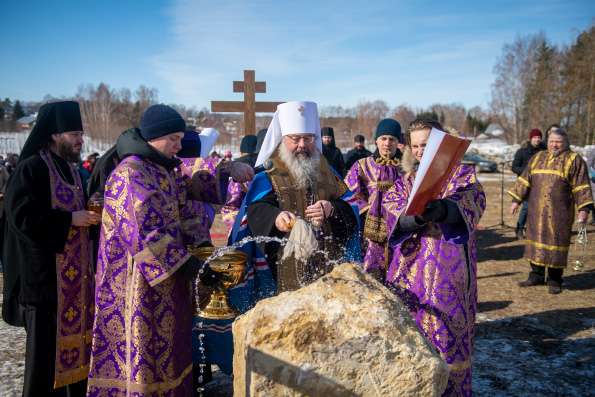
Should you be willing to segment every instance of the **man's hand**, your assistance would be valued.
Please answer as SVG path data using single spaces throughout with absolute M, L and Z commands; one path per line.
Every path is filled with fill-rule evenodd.
M 517 213 L 520 205 L 518 202 L 512 202 L 510 209 L 510 214 L 513 215 Z
M 288 211 L 282 211 L 277 217 L 275 221 L 275 225 L 278 230 L 285 233 L 290 231 L 294 224 L 297 217 L 292 213 Z
M 331 215 L 333 210 L 332 204 L 326 200 L 320 200 L 312 205 L 307 207 L 305 211 L 305 215 L 308 220 L 317 226 L 321 225 L 323 221 Z
M 179 168 L 181 173 L 186 176 L 191 177 L 192 177 L 192 168 L 187 166 L 183 163 L 180 163 Z
M 421 216 L 422 222 L 438 222 L 442 221 L 446 218 L 447 214 L 447 209 L 446 205 L 443 201 L 439 199 L 440 200 L 433 200 L 428 203 L 424 211 Z
M 251 181 L 254 177 L 254 172 L 253 168 L 249 165 L 244 163 L 238 162 L 231 162 L 229 169 L 232 179 L 237 182 L 242 183 Z
M 84 210 L 79 210 L 81 211 L 76 211 L 72 213 L 72 225 L 80 227 L 86 227 L 100 223 L 101 219 L 100 215 L 92 211 Z
M 578 213 L 577 223 L 585 224 L 587 221 L 588 216 L 588 212 L 583 210 L 579 210 Z

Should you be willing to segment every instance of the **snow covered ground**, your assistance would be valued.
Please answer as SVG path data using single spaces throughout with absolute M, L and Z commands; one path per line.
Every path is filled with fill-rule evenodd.
M 7 132 L 0 133 L 0 154 L 4 155 L 8 153 L 20 153 L 29 134 L 29 132 L 10 133 L 5 133 Z M 96 152 L 101 154 L 111 147 L 112 142 L 102 142 L 86 136 L 84 139 L 85 141 L 82 152 L 82 157 L 84 158 L 89 154 Z
M 24 359 L 26 336 L 24 329 L 10 326 L 0 319 L 0 396 L 5 397 L 16 397 L 21 395 L 24 370 Z
M 576 339 L 569 338 L 562 340 L 557 338 L 556 331 L 543 326 L 537 318 L 527 317 L 520 319 L 492 319 L 480 312 L 476 328 L 478 334 L 475 340 L 475 353 L 473 371 L 473 389 L 475 395 L 494 397 L 517 396 L 584 396 L 591 395 L 595 389 L 595 320 L 581 320 L 592 322 L 586 326 L 591 327 L 591 337 Z M 18 397 L 21 393 L 24 368 L 25 334 L 24 329 L 9 326 L 0 319 L 0 397 Z M 218 372 L 214 372 L 214 383 L 209 384 L 204 395 L 222 397 L 232 395 L 230 378 Z M 555 349 L 555 353 L 543 351 L 543 347 L 531 341 L 531 335 L 550 336 L 552 341 L 550 349 Z M 511 327 L 520 328 L 527 330 L 527 338 L 521 339 L 507 333 L 506 329 Z
M 8 153 L 20 153 L 28 136 L 29 132 L 18 132 L 14 133 L 10 132 L 0 132 L 0 155 L 4 156 Z M 115 142 L 104 142 L 85 136 L 84 143 L 81 155 L 83 159 L 88 155 L 95 152 L 102 154 L 110 148 Z M 213 149 L 222 155 L 226 150 L 231 150 L 234 158 L 241 156 L 237 147 L 234 151 L 229 146 L 221 145 L 216 145 Z
M 578 322 L 586 321 L 585 327 L 590 329 L 590 335 L 585 335 L 581 338 L 563 337 L 560 330 L 551 328 L 541 322 L 537 316 L 524 316 L 520 318 L 510 318 L 492 319 L 480 312 L 477 319 L 474 351 L 473 388 L 476 395 L 493 397 L 516 396 L 581 396 L 594 395 L 595 385 L 595 319 L 577 319 Z M 520 339 L 518 334 L 525 334 Z

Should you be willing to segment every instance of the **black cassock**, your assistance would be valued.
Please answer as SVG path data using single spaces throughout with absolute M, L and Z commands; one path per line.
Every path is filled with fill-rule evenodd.
M 333 143 L 329 145 L 323 145 L 323 154 L 329 163 L 338 174 L 343 178 L 344 178 L 346 172 L 344 160 L 343 156 L 339 148 L 337 148 Z
M 7 323 L 17 326 L 24 326 L 27 332 L 26 349 L 26 363 L 23 396 L 85 396 L 86 380 L 57 389 L 53 389 L 55 363 L 57 300 L 56 254 L 63 251 L 71 223 L 72 215 L 68 212 L 51 208 L 50 180 L 48 167 L 39 155 L 33 155 L 18 164 L 8 183 L 0 228 L 3 235 L 0 240 L 2 261 L 4 268 L 4 280 L 2 316 Z M 53 158 L 61 173 L 67 178 L 69 183 L 73 183 L 68 162 L 53 154 Z

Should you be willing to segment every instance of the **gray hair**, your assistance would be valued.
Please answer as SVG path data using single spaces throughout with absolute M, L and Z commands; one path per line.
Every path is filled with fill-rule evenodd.
M 548 137 L 553 134 L 558 136 L 562 138 L 564 141 L 564 143 L 567 150 L 570 146 L 569 137 L 566 131 L 566 130 L 561 127 L 553 127 L 549 129 Z

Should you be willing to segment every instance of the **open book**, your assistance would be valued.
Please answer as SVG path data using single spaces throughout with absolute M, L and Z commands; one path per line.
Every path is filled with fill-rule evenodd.
M 459 164 L 471 141 L 467 139 L 455 137 L 437 129 L 432 128 L 421 160 L 416 174 L 414 183 L 409 198 L 405 212 L 405 215 L 421 215 L 429 201 L 439 198 L 441 192 Z

